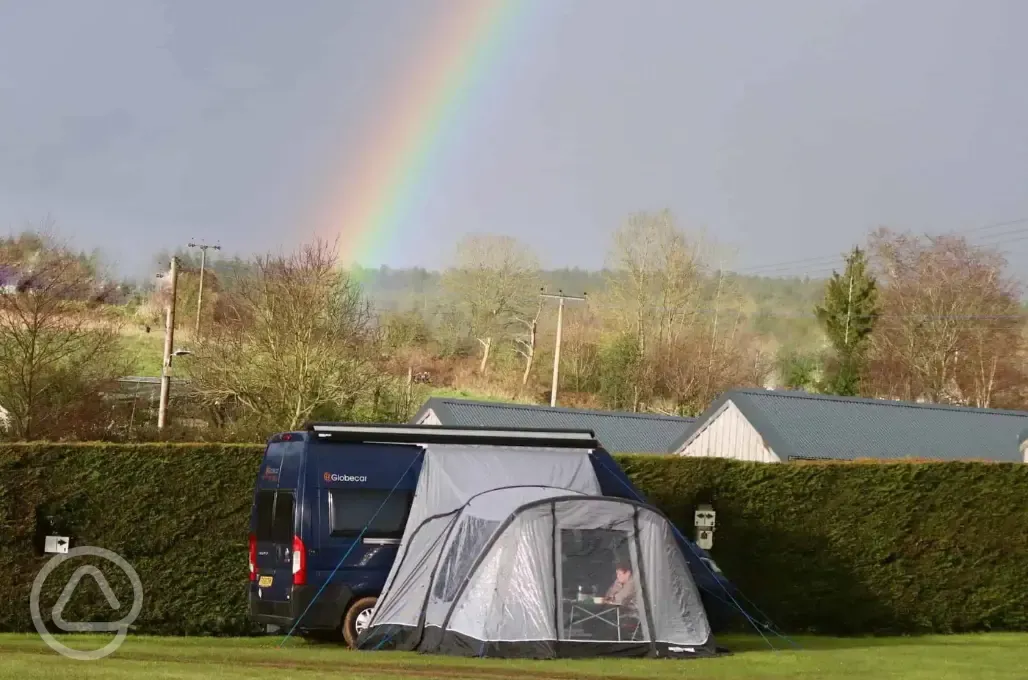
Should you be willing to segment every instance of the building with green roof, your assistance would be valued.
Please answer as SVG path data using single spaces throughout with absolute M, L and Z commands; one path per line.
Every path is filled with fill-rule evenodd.
M 925 459 L 944 461 L 977 460 L 996 462 L 1027 462 L 1021 451 L 1022 434 L 1028 426 L 1028 412 L 819 395 L 802 392 L 745 389 L 727 392 L 710 406 L 671 448 L 674 453 L 681 456 L 715 457 L 762 462 L 780 462 L 792 460 Z

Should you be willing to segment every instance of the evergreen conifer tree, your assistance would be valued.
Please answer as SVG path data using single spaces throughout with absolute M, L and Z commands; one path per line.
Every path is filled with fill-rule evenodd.
M 840 395 L 855 395 L 859 393 L 860 380 L 867 363 L 867 350 L 869 339 L 879 315 L 877 283 L 869 270 L 866 254 L 856 246 L 847 257 L 845 271 L 841 274 L 835 271 L 826 286 L 823 302 L 815 308 L 816 315 L 834 351 L 834 356 L 825 369 L 825 378 L 821 389 L 828 393 Z

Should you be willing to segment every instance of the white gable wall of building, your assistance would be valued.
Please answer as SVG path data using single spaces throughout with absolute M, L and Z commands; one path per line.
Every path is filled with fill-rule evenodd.
M 440 425 L 442 424 L 440 420 L 433 410 L 429 409 L 416 424 L 423 425 Z
M 752 462 L 781 462 L 781 460 L 732 401 L 727 401 L 724 406 L 707 421 L 675 454 L 682 456 L 727 458 Z

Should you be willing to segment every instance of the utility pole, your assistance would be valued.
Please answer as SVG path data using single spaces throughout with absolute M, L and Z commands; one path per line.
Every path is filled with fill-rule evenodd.
M 847 310 L 845 329 L 844 344 L 847 350 L 849 349 L 849 332 L 852 308 L 853 282 L 852 273 L 849 278 L 849 286 Z
M 708 358 L 708 369 L 706 375 L 706 389 L 709 395 L 712 378 L 713 366 L 717 343 L 717 333 L 719 320 L 720 306 L 720 297 L 724 280 L 723 262 L 719 263 L 718 278 L 718 283 L 715 301 L 714 317 L 712 327 L 710 351 Z
M 543 293 L 539 295 L 543 298 L 555 298 L 559 300 L 558 313 L 552 381 L 551 386 L 551 399 L 550 406 L 555 408 L 556 404 L 559 371 L 559 366 L 562 336 L 563 314 L 566 300 L 577 301 L 586 301 L 585 294 L 578 296 L 565 295 L 560 289 L 557 294 L 549 294 Z
M 166 315 L 166 328 L 161 381 L 160 399 L 158 417 L 158 430 L 163 431 L 166 425 L 171 378 L 170 374 L 174 341 L 175 314 L 177 291 L 178 263 L 177 257 L 172 256 L 170 270 L 170 300 Z
M 195 332 L 196 338 L 199 339 L 201 323 L 202 307 L 202 300 L 206 258 L 207 249 L 221 250 L 220 245 L 209 245 L 205 243 L 194 243 L 192 242 L 187 245 L 191 248 L 199 248 L 201 251 L 201 262 L 199 276 L 196 323 Z

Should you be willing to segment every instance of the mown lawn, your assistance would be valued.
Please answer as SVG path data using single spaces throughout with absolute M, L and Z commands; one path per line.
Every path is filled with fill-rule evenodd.
M 979 678 L 1023 679 L 1028 676 L 1028 634 L 993 634 L 907 638 L 844 639 L 801 637 L 794 640 L 802 649 L 786 648 L 773 652 L 757 637 L 726 637 L 722 642 L 736 653 L 724 658 L 680 661 L 658 660 L 604 660 L 536 662 L 468 659 L 387 652 L 352 652 L 333 645 L 320 645 L 291 640 L 279 649 L 280 638 L 227 639 L 130 637 L 114 655 L 98 661 L 76 661 L 59 656 L 34 635 L 0 635 L 0 678 L 47 679 L 67 677 L 107 680 L 137 678 L 213 679 L 334 677 L 375 680 L 463 680 L 609 679 L 765 680 L 779 678 L 818 680 L 889 678 L 912 680 L 947 680 Z M 111 638 L 95 636 L 61 636 L 63 643 L 82 650 L 101 647 Z

